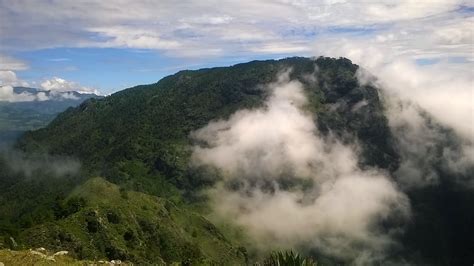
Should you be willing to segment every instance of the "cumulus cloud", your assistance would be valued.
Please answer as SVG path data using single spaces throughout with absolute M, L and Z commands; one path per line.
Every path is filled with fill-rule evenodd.
M 224 181 L 210 191 L 216 213 L 230 219 L 247 228 L 261 249 L 282 248 L 293 248 L 300 245 L 306 245 L 325 253 L 350 261 L 359 260 L 367 262 L 364 258 L 379 259 L 383 258 L 385 249 L 394 244 L 392 232 L 396 231 L 397 226 L 391 227 L 389 231 L 378 226 L 379 222 L 395 215 L 402 221 L 408 217 L 410 212 L 409 202 L 405 196 L 385 174 L 376 170 L 361 170 L 357 165 L 357 155 L 355 148 L 342 144 L 332 137 L 323 137 L 319 134 L 311 114 L 303 111 L 306 100 L 303 85 L 297 81 L 289 81 L 287 71 L 274 83 L 267 86 L 271 94 L 263 108 L 238 111 L 227 120 L 214 121 L 193 133 L 192 137 L 204 144 L 193 147 L 193 163 L 200 165 L 208 165 L 221 170 Z M 289 179 L 295 182 L 305 182 L 313 185 L 282 187 L 281 179 Z
M 51 78 L 51 79 L 43 81 L 40 85 L 42 89 L 53 92 L 70 92 L 75 91 L 81 93 L 85 93 L 89 94 L 93 93 L 98 94 L 97 90 L 92 88 L 81 86 L 77 83 L 72 81 L 68 81 L 64 79 L 56 77 Z M 63 94 L 67 97 L 69 95 L 67 94 Z
M 0 71 L 0 86 L 28 86 L 29 84 L 25 81 L 22 80 L 18 78 L 15 72 L 13 71 L 7 70 L 9 71 Z
M 14 95 L 12 86 L 29 86 L 28 82 L 25 81 L 17 77 L 15 71 L 24 70 L 28 68 L 28 65 L 24 62 L 15 58 L 6 55 L 0 54 L 0 101 L 14 101 L 29 100 L 31 95 L 24 93 L 21 95 Z

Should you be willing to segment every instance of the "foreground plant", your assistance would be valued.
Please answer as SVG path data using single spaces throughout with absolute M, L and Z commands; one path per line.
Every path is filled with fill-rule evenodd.
M 316 266 L 317 262 L 312 259 L 313 258 L 304 257 L 299 254 L 292 251 L 287 251 L 285 252 L 280 251 L 276 252 L 272 252 L 272 253 L 268 258 L 263 261 L 263 265 L 266 266 Z

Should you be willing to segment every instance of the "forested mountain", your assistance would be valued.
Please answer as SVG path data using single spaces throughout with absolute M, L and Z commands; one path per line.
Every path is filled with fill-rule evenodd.
M 336 140 L 344 145 L 358 145 L 357 167 L 364 171 L 380 171 L 391 177 L 394 183 L 398 182 L 402 163 L 406 155 L 404 147 L 389 124 L 386 105 L 376 85 L 363 83 L 357 79 L 358 66 L 344 58 L 294 58 L 278 60 L 256 61 L 232 66 L 179 72 L 152 84 L 133 87 L 101 99 L 91 99 L 60 114 L 47 127 L 25 133 L 16 144 L 19 153 L 5 155 L 0 162 L 3 170 L 0 174 L 0 233 L 3 237 L 3 245 L 12 248 L 44 247 L 54 250 L 68 250 L 79 259 L 118 259 L 140 263 L 168 263 L 173 262 L 241 264 L 254 262 L 260 257 L 247 232 L 230 221 L 214 220 L 207 191 L 225 179 L 225 175 L 208 166 L 197 165 L 192 162 L 193 147 L 211 145 L 193 137 L 194 132 L 219 119 L 230 119 L 241 110 L 257 110 L 256 114 L 270 108 L 267 103 L 272 94 L 264 85 L 274 83 L 282 73 L 288 73 L 288 79 L 302 85 L 306 99 L 301 112 L 310 113 L 317 128 L 323 138 Z M 473 229 L 467 226 L 473 222 L 474 202 L 472 190 L 453 181 L 470 174 L 450 172 L 441 165 L 443 145 L 460 146 L 454 135 L 427 118 L 448 141 L 432 144 L 440 153 L 423 167 L 434 165 L 441 182 L 425 186 L 405 190 L 411 205 L 412 220 L 397 229 L 394 239 L 398 243 L 373 263 L 389 262 L 449 265 L 459 265 L 473 262 Z M 311 256 L 325 264 L 355 264 L 353 256 L 337 256 L 330 252 L 299 243 L 292 248 Z M 302 185 L 302 191 L 311 190 L 314 185 L 280 176 L 276 180 L 279 189 L 291 191 Z M 396 219 L 381 217 L 380 231 L 400 222 Z M 225 185 L 235 190 L 240 185 L 229 182 Z
M 226 68 L 205 69 L 194 71 L 182 71 L 163 79 L 156 84 L 139 86 L 122 91 L 104 99 L 88 101 L 76 108 L 64 112 L 46 128 L 27 134 L 18 144 L 26 150 L 39 149 L 62 155 L 73 155 L 95 168 L 115 166 L 121 161 L 138 159 L 165 176 L 173 175 L 172 182 L 181 182 L 183 187 L 192 182 L 186 174 L 187 146 L 189 142 L 189 133 L 207 124 L 210 120 L 227 117 L 241 108 L 253 108 L 261 106 L 268 93 L 260 85 L 274 81 L 277 74 L 286 68 L 292 68 L 291 78 L 299 78 L 307 87 L 312 109 L 318 116 L 318 126 L 324 132 L 332 131 L 342 136 L 347 131 L 354 133 L 364 144 L 364 157 L 367 164 L 391 169 L 396 167 L 396 154 L 390 144 L 392 140 L 380 100 L 376 89 L 370 86 L 359 86 L 355 74 L 358 67 L 346 59 L 321 58 L 315 61 L 307 58 L 290 58 L 285 60 L 257 61 Z M 351 112 L 351 107 L 361 100 L 367 100 L 368 106 L 357 112 Z M 319 69 L 317 82 L 305 79 L 303 75 L 308 75 L 314 72 L 315 63 Z M 339 109 L 328 108 L 336 103 L 344 103 Z
M 85 94 L 74 91 L 68 92 L 55 92 L 42 90 L 33 88 L 21 87 L 14 87 L 13 90 L 14 95 L 22 95 L 27 98 L 12 102 L 0 100 L 0 147 L 9 144 L 25 131 L 38 129 L 45 126 L 56 117 L 56 115 L 64 111 L 70 107 L 74 107 L 86 100 L 92 98 L 100 98 L 102 97 L 94 94 Z

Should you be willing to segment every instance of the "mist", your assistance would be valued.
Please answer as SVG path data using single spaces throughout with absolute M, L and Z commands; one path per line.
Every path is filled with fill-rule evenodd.
M 472 61 L 456 63 L 448 60 L 435 60 L 433 64 L 420 64 L 415 61 L 416 57 L 399 53 L 396 49 L 391 49 L 378 39 L 374 40 L 351 39 L 350 41 L 329 38 L 315 46 L 315 53 L 336 56 L 345 56 L 361 66 L 356 76 L 361 84 L 371 84 L 379 88 L 384 101 L 385 111 L 392 133 L 397 140 L 398 148 L 402 161 L 397 176 L 401 183 L 406 189 L 427 186 L 439 183 L 439 177 L 434 166 L 441 165 L 446 171 L 465 176 L 458 180 L 463 185 L 467 185 L 471 187 L 474 182 L 472 175 L 474 171 L 474 101 L 473 88 Z
M 29 178 L 34 178 L 40 175 L 46 175 L 52 177 L 60 177 L 78 174 L 81 168 L 81 163 L 77 160 L 73 158 L 60 156 L 56 156 L 45 154 L 26 154 L 21 151 L 10 149 L 5 149 L 0 151 L 0 162 L 4 169 L 1 169 L 6 173 L 10 172 L 14 175 Z
M 29 93 L 27 92 L 17 93 L 15 92 L 13 87 L 8 85 L 6 86 L 1 86 L 0 84 L 0 101 L 13 102 L 20 102 L 41 101 L 45 101 L 49 100 L 49 99 L 45 92 L 40 92 L 36 94 Z
M 299 81 L 289 79 L 290 69 L 277 76 L 277 81 L 265 86 L 270 95 L 262 108 L 238 111 L 225 120 L 214 121 L 190 135 L 202 145 L 193 146 L 193 164 L 211 166 L 220 170 L 224 180 L 209 191 L 213 208 L 217 215 L 236 222 L 248 231 L 258 249 L 265 251 L 277 248 L 292 248 L 303 246 L 345 260 L 363 264 L 371 260 L 383 259 L 387 250 L 397 244 L 396 237 L 403 229 L 403 223 L 410 218 L 410 205 L 406 196 L 390 178 L 387 173 L 377 169 L 363 169 L 358 168 L 359 148 L 354 144 L 343 144 L 330 134 L 326 137 L 319 133 L 315 123 L 317 118 L 305 109 L 307 102 L 304 87 Z M 382 228 L 381 222 L 386 222 Z

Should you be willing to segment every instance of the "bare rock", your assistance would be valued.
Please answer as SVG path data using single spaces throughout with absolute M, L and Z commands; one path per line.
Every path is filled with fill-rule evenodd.
M 68 253 L 68 251 L 59 251 L 53 254 L 55 255 L 52 256 L 61 256 L 69 254 Z

